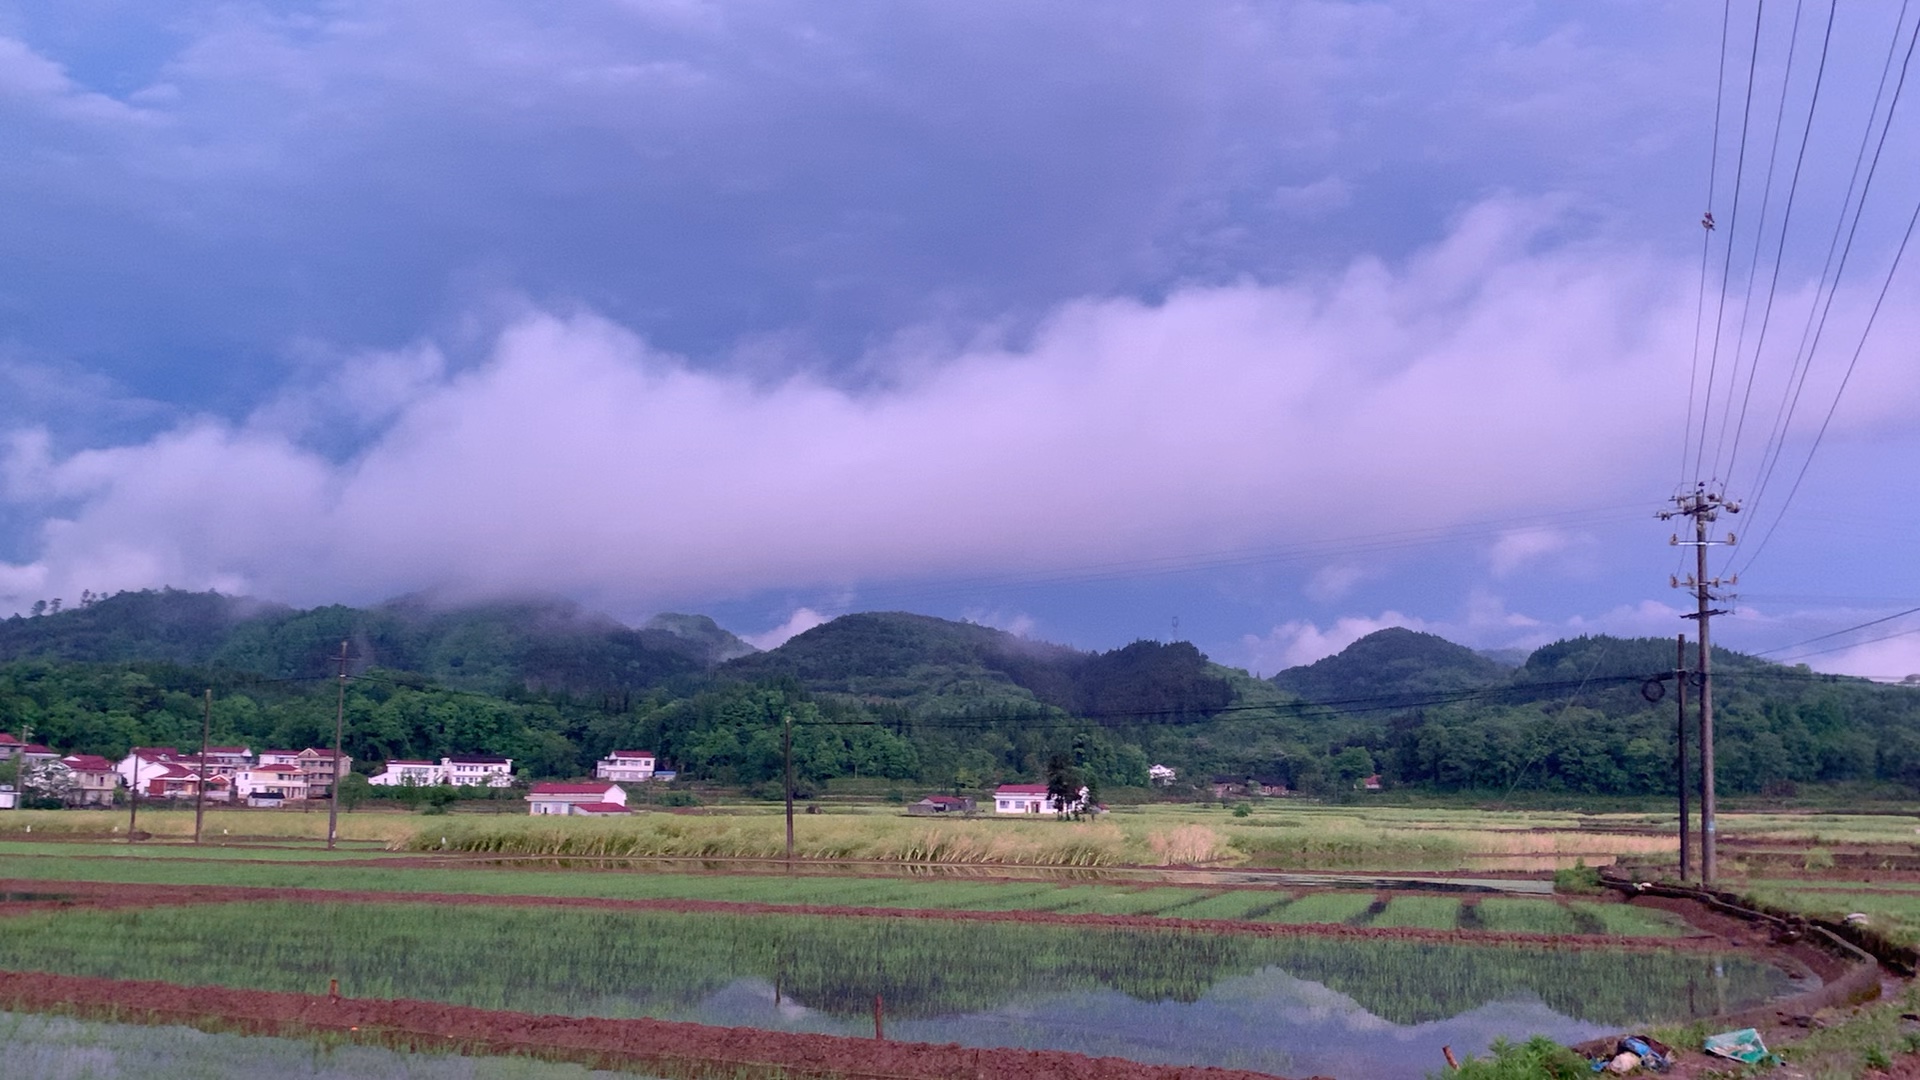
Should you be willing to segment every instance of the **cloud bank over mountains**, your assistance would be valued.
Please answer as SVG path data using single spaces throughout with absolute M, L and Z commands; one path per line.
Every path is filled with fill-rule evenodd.
M 1697 327 L 1698 237 L 1714 92 L 1700 43 L 1717 37 L 1719 12 L 1690 6 L 1299 2 L 894 4 L 882 9 L 795 0 L 592 0 L 552 10 L 492 0 L 80 6 L 0 2 L 0 135 L 14 151 L 0 186 L 0 396 L 0 613 L 59 595 L 169 584 L 316 603 L 435 588 L 456 596 L 554 590 L 625 614 L 730 604 L 766 642 L 912 588 L 1036 633 L 1110 648 L 1174 615 L 1221 658 L 1260 667 L 1338 647 L 1355 629 L 1398 620 L 1494 646 L 1585 627 L 1674 628 L 1663 530 L 1645 518 L 1671 490 Z M 1825 578 L 1821 509 L 1913 490 L 1920 393 L 1900 343 L 1920 338 L 1909 281 L 1876 330 L 1786 538 L 1743 625 L 1780 643 L 1855 617 Z M 1920 520 L 1895 505 L 1884 533 L 1857 554 L 1896 567 L 1880 591 L 1920 594 L 1920 573 L 1893 558 Z M 1850 147 L 1819 144 L 1801 198 L 1837 204 Z M 1866 56 L 1893 16 L 1842 8 L 1836 55 Z M 1920 174 L 1920 141 L 1891 144 L 1880 191 L 1897 204 Z M 1781 277 L 1780 312 L 1809 310 L 1818 245 Z M 1859 64 L 1837 68 L 1831 100 L 1866 102 L 1874 90 Z M 1843 288 L 1834 325 L 1858 323 L 1876 269 Z M 1897 234 L 1874 217 L 1854 258 L 1872 269 Z M 1898 641 L 1860 663 L 1920 665 L 1920 649 Z M 1823 365 L 1808 384 L 1809 402 L 1832 396 L 1839 370 Z M 1785 368 L 1764 372 L 1755 399 L 1776 393 Z

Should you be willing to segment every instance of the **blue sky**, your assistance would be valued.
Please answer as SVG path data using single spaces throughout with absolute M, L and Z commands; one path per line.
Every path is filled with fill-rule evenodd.
M 1920 101 L 1903 101 L 1878 136 L 1918 13 L 1865 5 L 1786 4 L 1732 7 L 1723 87 L 1719 10 L 1657 3 L 848 3 L 583 0 L 574 3 L 22 4 L 0 6 L 0 512 L 0 606 L 169 583 L 313 604 L 436 589 L 450 596 L 559 592 L 627 618 L 692 609 L 765 642 L 842 611 L 901 606 L 1101 649 L 1178 632 L 1222 661 L 1267 672 L 1321 655 L 1380 625 L 1412 625 L 1481 647 L 1523 647 L 1579 632 L 1677 634 L 1676 554 L 1652 512 L 1694 478 L 1758 501 L 1735 527 L 1741 599 L 1720 640 L 1833 669 L 1893 677 L 1920 670 L 1920 640 L 1918 616 L 1792 650 L 1794 643 L 1920 603 L 1914 559 L 1920 268 L 1888 275 L 1920 187 Z M 1771 480 L 1762 471 L 1846 207 L 1863 206 Z M 1796 152 L 1816 69 L 1821 93 L 1804 157 Z M 1700 215 L 1711 206 L 1704 310 Z

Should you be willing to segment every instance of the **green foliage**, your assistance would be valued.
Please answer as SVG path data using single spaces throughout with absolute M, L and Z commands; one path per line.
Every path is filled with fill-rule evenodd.
M 1435 1080 L 1578 1080 L 1592 1075 L 1589 1064 L 1574 1052 L 1542 1036 L 1536 1036 L 1525 1043 L 1517 1045 L 1501 1037 L 1491 1044 L 1489 1057 L 1464 1060 L 1457 1071 L 1436 1072 L 1428 1075 Z
M 1575 866 L 1558 870 L 1554 873 L 1554 886 L 1556 892 L 1580 894 L 1593 894 L 1602 891 L 1600 869 L 1587 866 L 1582 859 L 1576 859 Z
M 531 778 L 579 778 L 613 748 L 650 748 L 687 777 L 758 789 L 780 777 L 782 716 L 793 716 L 796 780 L 810 791 L 842 778 L 895 781 L 910 801 L 926 790 L 978 793 L 1000 782 L 1045 780 L 1049 760 L 1064 754 L 1090 789 L 1144 799 L 1149 764 L 1173 765 L 1196 796 L 1211 775 L 1267 778 L 1324 799 L 1357 799 L 1355 783 L 1377 771 L 1394 792 L 1495 792 L 1510 797 L 1660 797 L 1673 791 L 1671 706 L 1646 703 L 1639 683 L 1674 663 L 1670 641 L 1584 637 L 1543 647 L 1514 671 L 1430 635 L 1394 629 L 1367 636 L 1337 656 L 1262 681 L 1212 664 L 1188 643 L 1139 642 L 1099 655 L 1026 640 L 990 628 L 901 613 L 850 614 L 759 654 L 702 616 L 664 615 L 635 630 L 561 602 L 531 601 L 448 609 L 414 597 L 366 609 L 331 606 L 301 612 L 217 595 L 165 591 L 122 594 L 49 615 L 0 621 L 0 726 L 68 751 L 120 756 L 132 745 L 195 745 L 202 688 L 216 686 L 215 741 L 264 746 L 327 745 L 332 735 L 331 654 L 351 639 L 358 677 L 349 685 L 347 751 L 363 763 L 479 752 L 509 756 Z M 1717 659 L 1718 776 L 1726 795 L 1869 782 L 1920 790 L 1920 689 L 1825 677 L 1724 652 Z M 1286 842 L 1277 839 L 1256 857 L 1286 858 Z M 1349 704 L 1352 710 L 1302 703 L 1301 697 Z M 1481 692 L 1468 701 L 1445 696 L 1463 688 Z
M 1237 818 L 1246 818 L 1252 816 L 1252 809 L 1250 805 L 1244 802 L 1235 805 L 1232 811 L 1232 815 Z

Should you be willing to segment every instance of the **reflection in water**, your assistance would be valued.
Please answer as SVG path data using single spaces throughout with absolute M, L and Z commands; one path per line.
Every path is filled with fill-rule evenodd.
M 1566 1043 L 1605 1034 L 1609 1028 L 1559 1015 L 1532 996 L 1489 1002 L 1447 1019 L 1400 1025 L 1371 1014 L 1351 998 L 1273 967 L 1252 974 L 1222 981 L 1195 1002 L 1143 1001 L 1111 989 L 1048 994 L 987 1010 L 920 1019 L 887 1021 L 887 1035 L 901 1040 L 1063 1050 L 1149 1062 L 1234 1067 L 1294 1076 L 1312 1074 L 1418 1080 L 1439 1068 L 1441 1045 L 1451 1045 L 1457 1053 L 1480 1053 L 1499 1036 L 1521 1039 L 1538 1033 Z M 777 1006 L 771 984 L 744 978 L 674 1017 L 708 1023 L 827 1034 L 872 1035 L 871 1024 L 814 1010 L 784 995 Z

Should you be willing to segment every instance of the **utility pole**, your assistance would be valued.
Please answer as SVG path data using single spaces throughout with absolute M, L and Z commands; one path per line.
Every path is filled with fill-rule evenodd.
M 128 841 L 130 845 L 135 842 L 137 819 L 138 787 L 141 771 L 142 759 L 137 752 L 130 755 L 132 759 L 131 776 L 129 787 L 129 826 Z
M 1679 878 L 1684 882 L 1691 878 L 1688 790 L 1689 778 L 1687 762 L 1686 701 L 1686 682 L 1688 674 L 1685 668 L 1686 635 L 1682 633 L 1677 638 L 1676 667 L 1674 673 L 1677 709 L 1676 729 L 1679 817 L 1678 833 L 1679 847 Z
M 1676 546 L 1690 546 L 1696 548 L 1696 573 L 1681 582 L 1677 577 L 1671 581 L 1674 587 L 1685 587 L 1694 594 L 1698 611 L 1682 616 L 1698 620 L 1698 661 L 1697 665 L 1701 742 L 1701 884 L 1711 888 L 1717 881 L 1717 841 L 1715 817 L 1716 806 L 1712 700 L 1710 617 L 1728 613 L 1711 605 L 1724 598 L 1713 591 L 1725 585 L 1737 584 L 1737 577 L 1725 580 L 1707 577 L 1707 547 L 1735 544 L 1738 539 L 1730 531 L 1724 540 L 1709 539 L 1709 526 L 1722 512 L 1739 513 L 1739 504 L 1707 491 L 1704 482 L 1689 493 L 1675 497 L 1676 509 L 1660 513 L 1661 520 L 1682 517 L 1693 519 L 1695 539 L 1683 542 L 1676 533 L 1670 542 Z
M 785 814 L 786 836 L 786 860 L 790 866 L 794 856 L 794 786 L 792 752 L 792 720 L 790 712 L 783 714 L 783 743 L 785 763 Z
M 203 720 L 203 740 L 198 764 L 199 780 L 196 786 L 195 820 L 194 841 L 196 845 L 201 844 L 204 813 L 205 790 L 208 779 L 208 759 L 210 736 L 210 722 L 212 702 L 212 691 L 210 687 L 205 690 Z
M 336 721 L 336 736 L 333 749 L 332 778 L 330 785 L 329 814 L 327 848 L 332 851 L 336 846 L 339 793 L 341 778 L 341 760 L 344 720 L 344 696 L 347 680 L 348 642 L 343 639 L 338 660 L 338 687 Z

